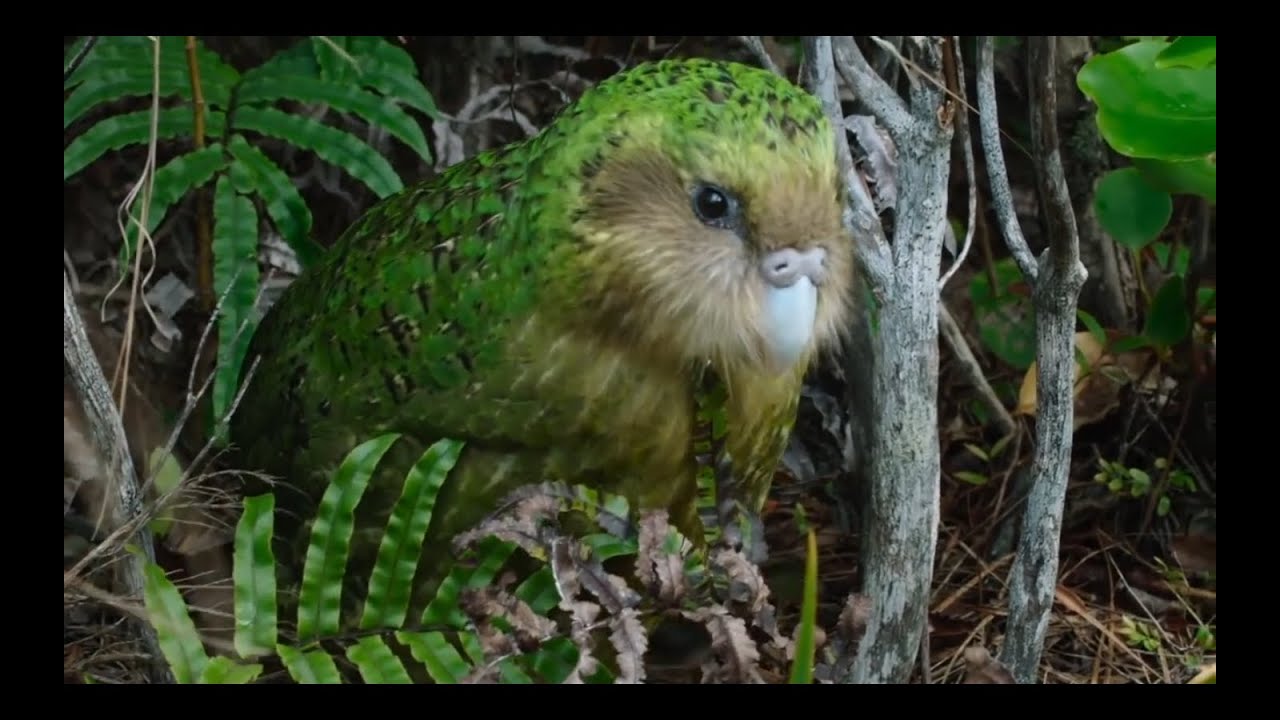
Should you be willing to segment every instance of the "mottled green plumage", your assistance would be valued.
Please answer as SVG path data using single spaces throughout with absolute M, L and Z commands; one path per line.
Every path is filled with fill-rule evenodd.
M 840 223 L 840 196 L 831 131 L 816 100 L 773 74 L 740 65 L 690 59 L 645 65 L 610 79 L 584 95 L 539 136 L 468 160 L 379 204 L 351 227 L 319 264 L 294 282 L 259 326 L 248 355 L 262 361 L 231 426 L 242 467 L 270 472 L 299 492 L 278 491 L 289 517 L 308 519 L 339 461 L 356 444 L 388 430 L 404 433 L 371 483 L 358 514 L 353 567 L 371 567 L 379 536 L 406 470 L 428 444 L 444 436 L 466 441 L 465 451 L 439 497 L 418 577 L 431 589 L 449 539 L 484 516 L 498 497 L 522 484 L 558 479 L 623 492 L 639 507 L 668 507 L 682 532 L 700 537 L 694 506 L 699 396 L 726 398 L 702 413 L 724 417 L 727 436 L 718 451 L 723 474 L 751 510 L 759 510 L 793 422 L 801 377 L 813 352 L 832 343 L 847 311 L 852 260 Z M 785 246 L 825 246 L 832 279 L 820 290 L 813 346 L 790 368 L 763 366 L 762 291 L 751 277 L 760 253 Z M 730 189 L 745 210 L 732 233 L 697 222 L 688 195 L 698 181 Z M 281 517 L 283 564 L 300 563 L 307 535 Z

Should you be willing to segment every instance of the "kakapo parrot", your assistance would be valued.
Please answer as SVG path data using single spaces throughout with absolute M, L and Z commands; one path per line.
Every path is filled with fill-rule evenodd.
M 803 375 L 821 353 L 837 349 L 855 306 L 853 243 L 841 220 L 843 202 L 833 132 L 817 99 L 776 74 L 741 64 L 700 59 L 649 62 L 609 78 L 583 94 L 538 135 L 476 156 L 379 202 L 341 236 L 325 257 L 295 280 L 260 322 L 244 363 L 260 362 L 230 425 L 242 468 L 276 476 L 280 565 L 301 572 L 309 520 L 342 458 L 357 444 L 386 432 L 403 434 L 384 457 L 357 510 L 351 566 L 371 568 L 385 524 L 408 470 L 430 444 L 446 436 L 466 443 L 437 499 L 418 572 L 413 610 L 440 580 L 452 537 L 481 521 L 507 493 L 526 484 L 561 481 L 625 495 L 632 508 L 666 508 L 672 524 L 695 542 L 705 542 L 697 507 L 695 432 L 709 412 L 724 420 L 714 466 L 726 502 L 759 514 L 796 417 Z

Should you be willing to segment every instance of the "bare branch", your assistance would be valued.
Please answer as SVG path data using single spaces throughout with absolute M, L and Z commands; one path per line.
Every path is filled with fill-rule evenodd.
M 858 48 L 852 36 L 835 36 L 832 40 L 832 49 L 837 69 L 842 77 L 857 96 L 896 138 L 909 131 L 911 124 L 915 122 L 902 98 L 881 78 L 876 74 Z
M 992 196 L 992 203 L 996 210 L 1007 245 L 1028 282 L 1034 283 L 1038 274 L 1038 267 L 1020 228 L 1015 210 L 1000 139 L 994 78 L 994 39 L 990 36 L 981 36 L 978 41 L 977 84 L 980 127 Z
M 977 359 L 971 349 L 959 326 L 944 303 L 940 310 L 940 325 L 943 337 L 954 354 L 971 385 L 978 393 L 985 406 L 992 412 L 996 423 L 1001 432 L 1007 435 L 1016 431 L 1017 425 L 987 380 Z
M 108 504 L 114 509 L 111 525 L 117 528 L 125 526 L 140 513 L 141 501 L 136 474 L 119 414 L 108 389 L 105 377 L 89 342 L 71 291 L 69 280 L 64 273 L 64 363 L 89 425 L 91 438 L 100 457 L 105 458 L 110 471 L 104 479 L 108 484 L 107 491 L 119 501 Z M 134 541 L 141 550 L 141 557 L 133 553 L 127 553 L 119 574 L 125 592 L 132 597 L 141 597 L 145 583 L 142 564 L 155 558 L 150 532 L 143 524 L 134 529 Z M 172 677 L 160 651 L 154 630 L 147 622 L 139 622 L 137 630 L 144 645 L 153 658 L 152 675 L 156 682 L 173 682 Z
M 933 573 L 939 511 L 940 455 L 937 432 L 938 314 L 940 305 L 938 292 L 953 130 L 944 115 L 945 91 L 934 83 L 921 82 L 913 92 L 912 112 L 908 122 L 885 123 L 897 147 L 904 150 L 899 157 L 899 197 L 891 260 L 891 283 L 879 313 L 873 388 L 874 416 L 890 422 L 877 422 L 870 448 L 871 463 L 869 516 L 863 536 L 863 595 L 870 597 L 873 607 L 848 680 L 857 683 L 906 683 L 921 652 Z M 921 65 L 931 74 L 942 62 L 936 43 L 931 38 L 921 50 Z
M 941 279 L 939 285 L 940 290 L 944 287 L 963 264 L 972 245 L 977 223 L 977 206 L 978 190 L 976 182 L 975 162 L 970 129 L 968 122 L 968 101 L 965 87 L 962 55 L 958 42 L 954 41 L 950 44 L 953 50 L 956 73 L 956 91 L 959 96 L 959 109 L 956 115 L 958 134 L 962 148 L 969 191 L 968 221 L 964 240 L 954 262 Z
M 805 86 L 821 101 L 835 133 L 837 157 L 851 207 L 845 207 L 844 223 L 857 240 L 855 248 L 859 261 L 867 275 L 878 301 L 883 302 L 883 295 L 890 283 L 889 249 L 870 190 L 853 166 L 845 126 L 843 113 L 837 96 L 834 64 L 830 37 L 805 37 Z
M 757 60 L 763 67 L 780 76 L 784 76 L 784 74 L 768 53 L 764 46 L 760 36 L 738 36 L 737 39 L 755 56 Z
M 1080 258 L 1077 228 L 1061 162 L 1058 136 L 1054 60 L 1056 38 L 1036 36 L 1028 39 L 1029 104 L 1038 187 L 1046 213 L 1049 246 L 1032 289 L 1037 328 L 1037 392 L 1036 449 L 1032 466 L 1033 485 L 1027 499 L 1023 531 L 1009 581 L 1010 611 L 1002 661 L 1020 682 L 1033 682 L 1037 676 L 1046 631 L 1056 591 L 1061 527 L 1072 450 L 1075 366 L 1074 337 L 1078 297 L 1088 274 Z

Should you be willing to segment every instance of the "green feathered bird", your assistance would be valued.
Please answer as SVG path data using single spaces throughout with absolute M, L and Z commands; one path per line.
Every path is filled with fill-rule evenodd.
M 795 417 L 803 374 L 820 351 L 836 348 L 854 310 L 852 245 L 841 221 L 843 201 L 831 128 L 817 99 L 774 74 L 739 64 L 701 60 L 671 60 L 638 66 L 592 88 L 536 137 L 479 155 L 379 203 L 351 227 L 321 261 L 294 282 L 260 323 L 245 361 L 261 361 L 231 424 L 242 468 L 276 475 L 280 564 L 300 574 L 309 520 L 340 461 L 355 445 L 388 431 L 404 434 L 382 461 L 359 507 L 350 567 L 372 568 L 377 545 L 408 468 L 432 442 L 447 436 L 466 444 L 437 501 L 417 577 L 414 612 L 439 582 L 451 538 L 481 520 L 502 496 L 522 485 L 556 480 L 624 494 L 635 508 L 667 508 L 674 526 L 697 542 L 704 537 L 698 514 L 695 440 L 700 418 L 719 417 L 715 469 L 721 497 L 759 513 Z

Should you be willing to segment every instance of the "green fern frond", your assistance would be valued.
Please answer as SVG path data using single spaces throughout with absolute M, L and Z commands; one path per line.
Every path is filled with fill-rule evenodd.
M 156 170 L 147 225 L 148 233 L 154 233 L 172 205 L 178 202 L 186 193 L 207 183 L 226 167 L 227 162 L 220 144 L 215 143 L 202 149 L 195 150 L 175 158 Z M 132 210 L 133 222 L 126 226 L 126 232 L 120 252 L 120 263 L 126 267 L 132 260 L 136 235 L 136 227 L 141 211 L 141 203 L 136 203 Z
M 216 185 L 214 201 L 213 271 L 214 291 L 218 298 L 226 294 L 218 320 L 217 366 L 212 397 L 214 417 L 221 419 L 225 417 L 236 392 L 240 367 L 246 354 L 256 321 L 255 305 L 258 285 L 257 247 L 258 243 L 258 216 L 251 199 L 236 193 L 230 178 L 224 175 Z M 248 323 L 237 342 L 233 342 L 242 325 Z
M 471 672 L 472 666 L 447 639 L 445 633 L 437 631 L 421 632 L 408 632 L 402 631 L 396 633 L 397 640 L 408 647 L 414 659 L 424 666 L 432 680 L 440 684 L 457 684 Z
M 351 134 L 330 127 L 310 118 L 291 115 L 273 108 L 245 107 L 237 110 L 233 127 L 238 130 L 247 130 L 283 140 L 313 152 L 326 161 L 341 168 L 366 185 L 381 199 L 397 192 L 403 188 L 402 181 L 388 162 L 371 147 Z
M 347 649 L 346 656 L 356 666 L 366 684 L 412 684 L 412 681 L 404 665 L 380 636 L 366 636 Z
M 222 656 L 215 656 L 210 659 L 200 679 L 200 684 L 247 684 L 252 682 L 260 676 L 264 668 L 262 664 L 241 664 Z
M 298 606 L 298 639 L 304 643 L 338 631 L 343 583 L 354 525 L 354 512 L 378 463 L 390 447 L 400 436 L 396 433 L 389 433 L 365 442 L 355 448 L 342 463 L 322 499 L 311 527 L 311 541 L 307 550 Z
M 189 684 L 202 677 L 209 660 L 183 597 L 159 565 L 149 561 L 145 567 L 144 604 L 157 634 L 158 644 L 178 683 Z
M 233 565 L 235 626 L 234 645 L 237 653 L 244 659 L 273 652 L 277 644 L 276 562 L 272 544 L 275 498 L 272 494 L 260 495 L 244 499 L 244 510 L 235 532 Z
M 277 649 L 280 658 L 293 679 L 300 684 L 342 684 L 342 680 L 334 659 L 324 649 L 315 649 L 305 652 L 286 645 L 280 645 Z
M 434 120 L 443 119 L 430 92 L 419 80 L 418 67 L 408 52 L 382 37 L 354 37 L 349 46 L 349 52 L 357 60 L 356 77 L 359 83 L 422 112 Z
M 64 104 L 64 128 L 99 105 L 131 97 L 151 97 L 155 81 L 153 65 L 156 56 L 150 39 L 143 37 L 102 37 L 64 87 L 75 89 Z M 192 97 L 190 73 L 185 52 L 185 37 L 165 37 L 160 39 L 159 95 L 163 98 L 177 97 L 190 101 Z M 200 66 L 202 93 L 207 107 L 225 109 L 230 101 L 232 88 L 239 80 L 239 74 L 216 54 L 197 43 L 197 59 Z
M 449 472 L 457 461 L 463 444 L 459 441 L 445 439 L 437 442 L 427 449 L 408 474 L 400 497 L 390 515 L 369 580 L 368 593 L 360 625 L 361 629 L 392 628 L 401 626 L 406 616 L 414 577 L 417 568 L 421 546 L 432 516 L 437 495 Z
M 360 89 L 356 86 L 299 75 L 258 75 L 257 76 L 242 83 L 238 99 L 243 104 L 268 103 L 283 99 L 309 103 L 325 104 L 336 110 L 357 115 L 373 125 L 384 128 L 427 161 L 432 160 L 426 138 L 420 126 L 390 98 L 383 98 Z
M 459 598 L 463 589 L 484 587 L 493 580 L 515 550 L 515 545 L 492 536 L 486 536 L 464 554 L 461 562 L 456 563 L 442 582 L 422 615 L 421 622 L 423 626 L 442 626 L 461 628 L 466 626 L 468 620 L 459 606 Z
M 149 142 L 151 129 L 151 109 L 105 118 L 70 143 L 64 152 L 64 180 L 68 179 L 109 151 L 118 150 L 131 145 L 145 144 Z M 193 112 L 189 104 L 177 107 L 161 109 L 157 115 L 157 140 L 162 141 L 189 136 L 193 127 Z M 206 133 L 210 136 L 221 136 L 225 126 L 225 114 L 213 111 L 206 114 Z
M 312 215 L 301 194 L 285 172 L 260 150 L 252 145 L 241 135 L 235 134 L 230 138 L 228 147 L 231 154 L 254 192 L 261 197 L 268 215 L 276 229 L 295 252 L 303 268 L 312 266 L 319 260 L 324 251 L 311 237 Z

